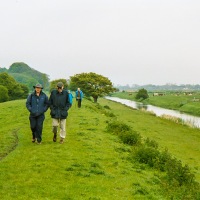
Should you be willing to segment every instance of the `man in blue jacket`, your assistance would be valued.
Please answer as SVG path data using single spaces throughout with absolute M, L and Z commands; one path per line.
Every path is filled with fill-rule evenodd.
M 52 90 L 51 94 L 50 95 L 49 102 L 50 110 L 51 110 L 50 114 L 52 118 L 52 123 L 54 136 L 53 137 L 53 141 L 56 142 L 57 138 L 58 127 L 60 124 L 60 141 L 61 145 L 63 143 L 66 136 L 66 119 L 68 115 L 68 111 L 70 107 L 70 104 L 68 92 L 67 90 L 64 90 L 64 85 L 62 82 L 58 82 L 57 85 L 57 91 L 56 89 Z
M 32 131 L 32 142 L 38 141 L 36 142 L 39 144 L 41 144 L 42 138 L 42 134 L 43 124 L 45 117 L 44 113 L 48 110 L 48 98 L 46 94 L 42 91 L 43 88 L 41 84 L 36 84 L 36 85 L 32 87 L 36 90 L 35 91 L 29 95 L 26 102 L 26 106 L 30 113 L 29 117 L 30 123 L 30 127 Z
M 76 96 L 76 100 L 78 103 L 78 108 L 81 108 L 81 104 L 83 96 L 83 92 L 79 89 L 81 88 L 77 88 L 77 91 L 75 92 Z

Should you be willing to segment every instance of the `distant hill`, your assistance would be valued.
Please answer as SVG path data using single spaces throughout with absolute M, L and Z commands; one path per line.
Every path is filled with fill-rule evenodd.
M 4 68 L 0 68 L 0 73 L 2 72 L 6 72 L 16 80 L 16 81 L 25 85 L 28 87 L 30 91 L 33 90 L 33 85 L 35 85 L 37 83 L 41 83 L 46 90 L 48 90 L 49 86 L 49 79 L 48 75 L 40 72 L 30 67 L 26 64 L 22 62 L 15 62 L 17 63 L 13 63 L 9 68 L 9 69 Z

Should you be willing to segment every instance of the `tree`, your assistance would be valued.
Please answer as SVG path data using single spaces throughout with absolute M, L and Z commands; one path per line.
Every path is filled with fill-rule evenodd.
M 148 98 L 148 96 L 149 98 L 148 93 L 146 89 L 142 88 L 143 89 L 140 89 L 136 95 L 136 99 L 142 99 L 143 100 Z
M 0 102 L 5 102 L 9 100 L 8 91 L 9 90 L 5 87 L 1 85 L 0 86 Z
M 20 83 L 16 82 L 14 78 L 13 77 L 8 75 L 7 73 L 3 72 L 4 73 L 0 73 L 0 85 L 5 87 L 6 89 L 7 87 L 9 99 L 7 100 L 12 100 L 21 99 L 25 98 L 28 94 L 28 87 Z
M 106 95 L 116 90 L 113 86 L 111 81 L 108 78 L 98 74 L 91 72 L 89 73 L 85 73 L 77 74 L 73 76 L 70 77 L 70 89 L 72 90 L 76 90 L 79 86 L 83 92 L 85 96 L 90 97 L 90 96 L 93 97 L 95 103 L 96 102 L 97 102 L 98 97 L 101 97 Z
M 52 90 L 57 88 L 57 84 L 58 82 L 62 82 L 64 84 L 64 88 L 67 89 L 68 88 L 68 84 L 66 79 L 57 79 L 50 82 L 50 91 L 52 91 Z

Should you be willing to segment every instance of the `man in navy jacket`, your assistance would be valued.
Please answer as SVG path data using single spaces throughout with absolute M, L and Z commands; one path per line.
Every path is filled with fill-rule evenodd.
M 36 90 L 35 91 L 29 95 L 26 102 L 26 106 L 30 113 L 29 119 L 30 121 L 30 127 L 32 131 L 32 142 L 35 142 L 37 139 L 37 143 L 40 144 L 41 144 L 42 138 L 42 134 L 43 124 L 45 117 L 44 113 L 48 110 L 48 99 L 47 95 L 43 92 L 42 91 L 43 88 L 41 84 L 36 84 L 36 85 L 32 87 Z
M 67 90 L 64 90 L 64 85 L 62 82 L 58 82 L 57 85 L 57 89 L 52 90 L 51 94 L 50 95 L 49 102 L 50 110 L 51 110 L 50 114 L 52 118 L 52 123 L 54 136 L 53 137 L 53 141 L 56 142 L 57 138 L 58 127 L 60 124 L 60 141 L 61 145 L 63 143 L 66 136 L 66 119 L 68 115 L 68 111 L 70 107 L 70 104 L 68 92 Z

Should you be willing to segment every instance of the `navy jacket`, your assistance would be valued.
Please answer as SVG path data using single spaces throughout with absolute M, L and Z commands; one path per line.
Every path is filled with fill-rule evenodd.
M 49 102 L 50 110 L 51 110 L 50 114 L 52 118 L 59 119 L 66 119 L 68 115 L 68 111 L 70 107 L 70 104 L 68 92 L 67 90 L 63 90 L 60 94 L 57 90 L 53 90 L 50 95 Z
M 29 111 L 31 116 L 36 117 L 42 114 L 48 110 L 48 98 L 46 94 L 41 91 L 40 95 L 38 97 L 35 92 L 34 92 L 28 96 L 26 103 L 26 106 Z

